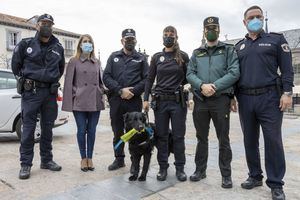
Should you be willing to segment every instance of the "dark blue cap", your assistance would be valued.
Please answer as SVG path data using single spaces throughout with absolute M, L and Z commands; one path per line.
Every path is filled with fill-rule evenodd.
M 54 20 L 52 16 L 48 14 L 44 14 L 40 16 L 39 17 L 37 21 L 38 22 L 42 20 L 44 20 L 51 21 L 54 25 Z
M 122 38 L 127 37 L 136 37 L 135 31 L 132 29 L 126 29 L 122 31 Z

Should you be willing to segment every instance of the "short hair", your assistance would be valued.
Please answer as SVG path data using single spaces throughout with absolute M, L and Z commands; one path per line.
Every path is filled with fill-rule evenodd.
M 258 9 L 263 13 L 263 11 L 259 6 L 255 5 L 250 7 L 244 12 L 244 18 L 246 18 L 247 12 L 251 10 Z

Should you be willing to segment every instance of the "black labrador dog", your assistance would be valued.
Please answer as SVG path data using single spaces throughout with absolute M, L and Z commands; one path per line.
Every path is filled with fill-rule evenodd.
M 124 125 L 126 132 L 130 131 L 133 128 L 138 131 L 129 141 L 129 151 L 131 155 L 132 166 L 130 171 L 131 175 L 129 178 L 130 181 L 134 181 L 138 179 L 140 181 L 145 181 L 149 167 L 153 148 L 155 146 L 157 138 L 156 133 L 156 127 L 154 123 L 147 124 L 147 117 L 145 113 L 139 112 L 131 112 L 124 114 Z M 173 150 L 173 142 L 171 134 L 171 130 L 169 130 L 169 155 Z M 140 161 L 143 156 L 143 166 L 142 171 L 140 176 L 138 177 L 140 169 Z M 146 130 L 147 128 L 151 128 L 153 135 L 149 134 Z

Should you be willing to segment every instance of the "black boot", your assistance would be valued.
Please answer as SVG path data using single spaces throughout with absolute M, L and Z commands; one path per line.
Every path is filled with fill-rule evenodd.
M 167 169 L 165 168 L 161 168 L 158 173 L 157 176 L 157 180 L 160 181 L 165 181 L 167 176 Z
M 53 161 L 50 161 L 46 163 L 41 163 L 40 168 L 43 169 L 49 169 L 51 171 L 59 171 L 63 168 L 62 167 L 58 165 L 58 164 Z
M 285 195 L 283 189 L 279 188 L 273 188 L 271 191 L 272 196 L 272 200 L 285 200 Z
M 206 174 L 207 173 L 203 172 L 196 170 L 190 177 L 190 181 L 197 182 L 195 181 L 200 181 L 202 179 L 206 178 Z
M 108 170 L 111 171 L 116 170 L 120 168 L 125 167 L 124 159 L 115 159 L 111 165 L 109 165 Z
M 27 179 L 31 176 L 30 175 L 31 166 L 21 166 L 21 168 L 19 174 L 19 179 Z
M 230 176 L 226 177 L 222 177 L 222 186 L 221 184 L 222 188 L 232 188 L 232 180 Z
M 183 182 L 187 180 L 187 176 L 183 169 L 179 169 L 181 170 L 176 170 L 176 176 L 179 181 Z
M 256 180 L 256 179 L 252 177 L 248 177 L 248 179 L 244 182 L 241 184 L 241 187 L 244 189 L 253 189 L 255 187 L 261 186 L 263 185 L 262 180 Z

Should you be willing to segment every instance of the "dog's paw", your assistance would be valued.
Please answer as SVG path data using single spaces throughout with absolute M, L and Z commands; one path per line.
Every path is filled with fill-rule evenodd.
M 146 176 L 142 175 L 138 178 L 138 181 L 146 181 Z
M 138 175 L 132 175 L 128 178 L 129 180 L 130 181 L 136 181 L 138 177 Z

